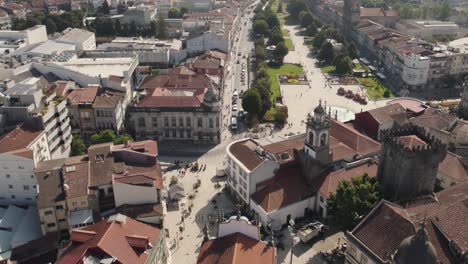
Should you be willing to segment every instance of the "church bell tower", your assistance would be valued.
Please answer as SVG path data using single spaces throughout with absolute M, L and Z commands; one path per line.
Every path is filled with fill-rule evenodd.
M 314 159 L 325 165 L 331 163 L 332 159 L 329 146 L 329 136 L 331 124 L 324 108 L 320 99 L 319 104 L 314 110 L 314 116 L 308 115 L 306 125 L 306 140 L 304 148 L 305 153 Z

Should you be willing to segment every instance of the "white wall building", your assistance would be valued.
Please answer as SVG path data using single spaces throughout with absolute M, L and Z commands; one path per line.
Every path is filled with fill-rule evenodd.
M 228 35 L 229 35 L 223 28 L 218 30 L 212 30 L 206 31 L 200 34 L 191 34 L 194 36 L 189 36 L 186 43 L 187 50 L 189 53 L 193 53 L 211 50 L 216 49 L 220 50 L 224 52 L 229 52 L 229 43 L 230 43 Z
M 403 81 L 407 84 L 412 86 L 425 85 L 427 82 L 430 62 L 430 58 L 421 56 L 418 54 L 412 54 L 407 56 L 403 56 L 402 71 L 401 76 Z
M 55 41 L 58 42 L 72 44 L 76 46 L 78 50 L 92 50 L 96 49 L 96 44 L 95 33 L 81 29 L 75 28 L 67 28 L 62 32 L 62 36 L 56 39 Z
M 422 38 L 431 38 L 436 36 L 445 35 L 457 35 L 460 30 L 459 26 L 455 23 L 450 21 L 423 20 L 402 20 L 404 21 L 397 22 L 395 26 L 398 31 L 413 37 Z

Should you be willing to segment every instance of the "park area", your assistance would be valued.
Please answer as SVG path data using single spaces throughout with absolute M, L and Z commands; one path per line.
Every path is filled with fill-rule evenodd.
M 394 97 L 393 93 L 389 90 L 378 80 L 374 77 L 365 77 L 361 78 L 357 78 L 361 84 L 365 89 L 367 93 L 367 94 L 371 100 L 378 100 L 386 98 Z
M 280 66 L 268 66 L 267 69 L 270 78 L 271 86 L 271 100 L 274 105 L 279 97 L 281 97 L 280 85 L 278 79 L 278 75 L 305 74 L 301 66 L 290 64 L 284 64 Z M 268 121 L 272 121 L 276 110 L 275 107 L 273 107 L 265 114 L 264 119 Z

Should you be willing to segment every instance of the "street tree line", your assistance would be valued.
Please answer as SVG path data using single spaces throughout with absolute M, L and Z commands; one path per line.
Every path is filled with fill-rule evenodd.
M 32 12 L 27 14 L 26 18 L 21 18 L 15 17 L 12 21 L 12 30 L 24 30 L 31 27 L 38 25 L 45 25 L 47 30 L 47 34 L 52 34 L 56 32 L 60 32 L 64 30 L 69 27 L 76 28 L 83 28 L 83 13 L 80 9 L 75 11 L 67 12 L 60 14 L 52 14 L 50 13 L 46 14 L 43 12 Z
M 168 38 L 168 32 L 167 25 L 165 19 L 161 16 L 159 16 L 157 21 L 153 21 L 148 25 L 143 25 L 137 24 L 134 20 L 130 23 L 121 23 L 119 19 L 112 19 L 108 16 L 97 16 L 94 22 L 91 23 L 87 22 L 86 25 L 88 30 L 95 32 L 98 37 L 107 36 L 114 36 L 131 37 L 135 36 L 152 37 L 156 37 L 162 39 Z
M 187 13 L 189 13 L 190 9 L 188 6 L 182 6 L 180 9 L 180 10 L 176 7 L 171 8 L 168 12 L 168 18 L 181 18 Z
M 244 95 L 242 103 L 243 109 L 256 118 L 262 120 L 265 114 L 272 106 L 271 91 L 271 80 L 268 71 L 266 45 L 275 45 L 276 49 L 273 51 L 271 64 L 278 66 L 282 64 L 284 58 L 287 54 L 288 50 L 285 44 L 280 22 L 276 14 L 271 8 L 271 3 L 263 11 L 260 4 L 255 10 L 255 14 L 253 24 L 253 31 L 256 37 L 255 42 L 256 76 L 252 86 L 248 89 Z M 279 122 L 285 122 L 287 118 L 287 108 L 282 108 L 275 117 Z M 269 39 L 265 44 L 265 38 Z

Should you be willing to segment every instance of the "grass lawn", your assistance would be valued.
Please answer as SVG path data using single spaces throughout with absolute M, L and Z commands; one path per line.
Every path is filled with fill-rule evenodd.
M 280 89 L 277 77 L 278 74 L 291 74 L 289 73 L 298 74 L 302 74 L 304 73 L 302 67 L 290 64 L 284 64 L 280 67 L 272 67 L 268 66 L 268 73 L 270 77 L 271 85 L 271 91 L 272 93 L 271 98 L 272 102 L 274 102 L 276 98 L 280 96 Z
M 385 98 L 384 95 L 385 91 L 389 90 L 390 96 L 390 97 L 394 97 L 393 93 L 384 86 L 381 82 L 376 79 L 372 77 L 368 77 L 366 78 L 358 78 L 359 82 L 363 85 L 364 85 L 367 93 L 369 97 L 373 100 L 377 100 Z
M 293 51 L 294 49 L 294 47 L 291 39 L 289 38 L 284 38 L 285 46 L 289 49 L 287 50 Z
M 355 64 L 353 68 L 353 69 L 358 70 L 365 70 L 367 69 L 368 71 L 368 67 L 359 63 L 360 64 Z
M 335 71 L 335 66 L 331 65 L 327 65 L 329 66 L 325 66 L 321 67 L 322 72 L 327 73 L 331 73 Z

